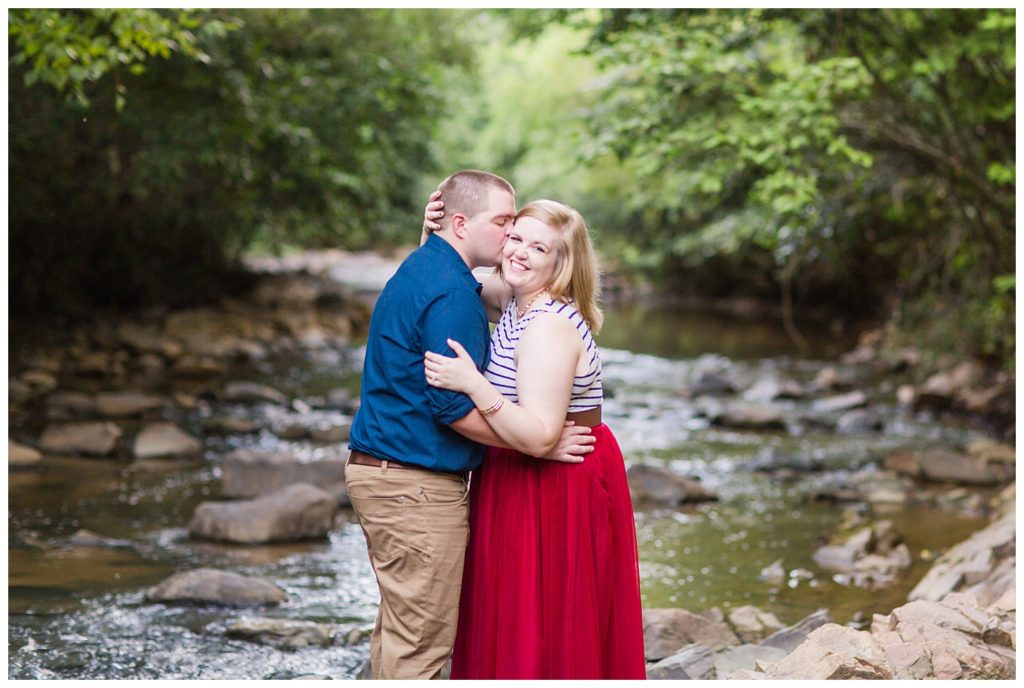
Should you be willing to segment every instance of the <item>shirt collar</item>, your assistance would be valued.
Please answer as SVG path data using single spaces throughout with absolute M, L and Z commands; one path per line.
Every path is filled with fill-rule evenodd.
M 465 279 L 468 286 L 472 286 L 479 295 L 483 286 L 476 278 L 459 253 L 446 241 L 432 232 L 423 247 L 427 250 L 438 255 L 438 258 L 450 263 L 460 277 Z

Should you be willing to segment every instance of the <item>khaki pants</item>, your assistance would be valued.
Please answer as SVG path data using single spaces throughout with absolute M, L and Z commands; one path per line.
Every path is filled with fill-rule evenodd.
M 455 638 L 465 553 L 468 537 L 468 494 L 466 481 L 458 476 L 425 470 L 347 464 L 345 476 L 351 502 L 366 538 L 369 555 L 382 595 L 371 646 L 371 671 L 373 679 L 436 679 L 451 654 Z

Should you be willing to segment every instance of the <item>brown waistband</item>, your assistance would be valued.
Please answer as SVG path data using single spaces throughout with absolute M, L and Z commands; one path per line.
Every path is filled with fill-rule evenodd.
M 364 453 L 356 450 L 352 450 L 348 459 L 348 463 L 359 465 L 377 467 L 385 466 L 389 469 L 400 469 L 407 470 L 411 469 L 428 471 L 453 475 L 460 477 L 465 477 L 465 473 L 459 472 L 435 470 L 416 465 L 408 464 L 393 460 L 382 460 Z
M 566 416 L 566 421 L 574 421 L 577 426 L 594 427 L 602 423 L 602 406 L 577 412 L 569 412 Z

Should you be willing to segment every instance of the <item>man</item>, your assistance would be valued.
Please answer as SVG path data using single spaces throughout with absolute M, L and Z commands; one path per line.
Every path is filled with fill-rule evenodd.
M 384 289 L 373 311 L 366 350 L 360 406 L 351 430 L 351 454 L 346 470 L 346 484 L 364 535 L 382 597 L 371 645 L 371 670 L 373 679 L 436 679 L 451 653 L 455 636 L 468 527 L 467 473 L 481 463 L 485 445 L 504 446 L 466 395 L 428 386 L 424 376 L 424 356 L 427 351 L 450 352 L 448 338 L 461 342 L 481 370 L 489 357 L 489 327 L 472 268 L 496 266 L 516 212 L 513 187 L 505 180 L 488 172 L 467 170 L 452 175 L 438 187 L 447 213 L 440 230 L 429 235 L 423 245 L 406 259 Z M 584 428 L 566 428 L 560 443 L 547 458 L 568 460 L 567 453 L 585 454 L 590 448 L 578 439 Z

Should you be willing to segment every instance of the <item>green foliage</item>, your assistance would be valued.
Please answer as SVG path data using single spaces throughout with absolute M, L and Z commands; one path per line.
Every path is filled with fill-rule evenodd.
M 169 58 L 175 52 L 200 61 L 208 61 L 209 57 L 199 49 L 196 30 L 208 35 L 220 35 L 232 25 L 218 21 L 202 21 L 195 10 L 106 9 L 65 11 L 50 9 L 24 9 L 8 11 L 9 35 L 17 49 L 10 57 L 11 65 L 24 65 L 23 78 L 27 87 L 39 81 L 67 93 L 85 107 L 89 102 L 84 89 L 109 73 L 119 74 L 123 70 L 135 75 L 144 73 L 146 60 L 153 57 Z M 118 78 L 116 100 L 118 110 L 124 109 L 125 85 Z
M 218 278 L 249 245 L 279 251 L 291 246 L 363 246 L 405 242 L 416 236 L 422 204 L 415 182 L 433 163 L 429 143 L 446 106 L 444 84 L 466 69 L 471 56 L 456 40 L 462 17 L 454 12 L 374 10 L 246 10 L 185 13 L 143 10 L 12 10 L 12 35 L 24 54 L 52 56 L 41 62 L 27 57 L 10 64 L 10 228 L 12 306 L 17 310 L 89 308 L 189 301 L 214 294 L 225 285 Z M 69 48 L 83 58 L 68 63 L 51 57 Z
M 772 253 L 780 281 L 825 278 L 877 304 L 935 294 L 942 299 L 965 299 L 969 306 L 967 350 L 987 355 L 1005 355 L 1013 347 L 1013 297 L 994 293 L 993 276 L 1014 269 L 1014 14 L 1012 10 L 706 10 L 615 10 L 604 12 L 593 26 L 589 50 L 610 76 L 602 101 L 587 115 L 593 138 L 590 157 L 614 154 L 632 165 L 645 189 L 644 202 L 663 211 L 661 228 L 647 232 L 652 246 L 661 246 L 665 264 L 696 265 L 714 255 Z

